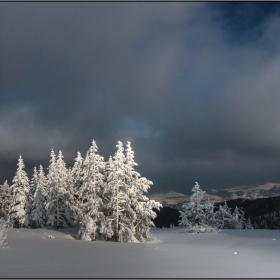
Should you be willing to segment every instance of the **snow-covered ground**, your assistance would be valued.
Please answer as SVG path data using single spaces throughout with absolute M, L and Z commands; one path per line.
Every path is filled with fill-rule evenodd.
M 78 228 L 61 230 L 45 229 L 8 229 L 8 248 L 0 249 L 0 278 L 6 278 L 98 278 L 156 278 L 172 278 L 176 277 L 187 278 L 241 278 L 280 278 L 280 230 L 223 230 L 217 233 L 192 235 L 185 233 L 184 227 L 166 229 L 151 229 L 155 240 L 148 243 L 125 243 L 103 242 L 99 241 L 91 242 L 76 240 L 70 236 L 76 232 Z

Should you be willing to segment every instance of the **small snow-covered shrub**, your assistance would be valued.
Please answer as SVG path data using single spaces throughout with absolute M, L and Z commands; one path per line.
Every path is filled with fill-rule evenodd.
M 187 232 L 190 233 L 215 233 L 216 231 L 216 229 L 209 226 L 206 226 L 197 225 L 187 228 Z
M 0 248 L 4 248 L 7 244 L 6 240 L 7 238 L 7 232 L 6 221 L 2 219 L 0 221 Z

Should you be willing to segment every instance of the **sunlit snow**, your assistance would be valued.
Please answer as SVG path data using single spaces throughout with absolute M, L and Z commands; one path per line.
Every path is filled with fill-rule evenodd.
M 74 240 L 73 235 L 77 232 L 78 228 L 58 230 L 48 229 L 21 229 L 9 228 L 7 234 L 8 248 L 0 249 L 0 277 L 25 278 L 34 277 L 53 278 L 101 278 L 151 278 L 155 277 L 164 278 L 180 277 L 185 278 L 212 278 L 220 277 L 233 278 L 238 277 L 263 278 L 280 277 L 280 268 L 279 264 L 280 254 L 280 230 L 222 230 L 216 233 L 200 234 L 186 234 L 184 227 L 176 227 L 167 229 L 152 229 L 151 232 L 154 238 L 153 242 L 141 243 L 121 243 L 97 241 L 92 242 L 88 241 Z

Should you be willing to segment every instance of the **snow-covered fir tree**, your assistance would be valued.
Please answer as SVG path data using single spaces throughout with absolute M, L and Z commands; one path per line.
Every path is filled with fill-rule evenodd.
M 37 173 L 36 176 L 32 177 L 37 179 L 33 181 L 34 183 L 35 192 L 34 193 L 32 205 L 31 220 L 35 227 L 44 227 L 46 223 L 46 208 L 45 210 L 46 202 L 46 190 L 48 183 L 46 178 L 44 172 L 42 165 L 40 165 L 38 173 L 36 169 L 34 169 L 34 174 Z
M 180 212 L 181 221 L 180 219 L 179 224 L 179 225 L 183 225 L 187 227 L 187 231 L 190 232 L 194 233 L 205 232 L 211 232 L 215 231 L 214 227 L 209 225 L 208 222 L 211 218 L 210 216 L 206 217 L 205 209 L 205 205 L 201 204 L 201 201 L 205 192 L 200 189 L 200 187 L 196 181 L 195 185 L 192 190 L 193 194 L 191 195 L 189 203 L 186 204 L 182 206 L 183 210 L 178 212 Z
M 36 166 L 35 166 L 33 171 L 33 175 L 30 181 L 30 188 L 28 198 L 29 196 L 30 206 L 30 218 L 29 225 L 32 227 L 36 227 L 36 225 L 34 221 L 32 220 L 33 204 L 34 195 L 37 187 L 38 172 Z
M 125 159 L 123 144 L 119 140 L 116 146 L 117 150 L 113 158 L 110 163 L 110 171 L 107 178 L 107 181 L 104 187 L 104 197 L 107 198 L 107 205 L 106 203 L 107 210 L 107 214 L 105 219 L 110 221 L 103 222 L 103 225 L 112 225 L 111 232 L 114 232 L 116 242 L 121 241 L 121 242 L 128 241 L 137 241 L 135 237 L 135 229 L 134 224 L 136 220 L 136 214 L 131 207 L 130 199 L 128 193 L 129 192 L 127 182 L 126 168 L 125 164 L 126 158 Z M 111 230 L 106 229 L 107 233 Z M 101 228 L 101 232 L 103 232 L 103 228 Z
M 12 179 L 13 184 L 11 187 L 12 195 L 9 209 L 8 220 L 14 223 L 14 225 L 20 227 L 24 226 L 28 226 L 29 222 L 29 214 L 28 210 L 30 209 L 30 202 L 28 196 L 30 188 L 29 184 L 29 180 L 25 171 L 24 170 L 24 163 L 22 158 L 20 155 L 18 162 L 18 168 L 14 178 Z
M 231 227 L 235 229 L 242 229 L 245 225 L 244 212 L 236 206 L 234 211 L 232 215 Z
M 162 205 L 154 200 L 150 200 L 143 194 L 149 189 L 152 182 L 143 177 L 141 177 L 139 173 L 135 171 L 134 167 L 138 165 L 134 160 L 134 153 L 129 142 L 127 142 L 125 153 L 122 142 L 117 142 L 117 151 L 112 159 L 111 155 L 106 165 L 106 182 L 104 186 L 104 194 L 103 192 L 105 215 L 105 221 L 102 222 L 100 232 L 104 234 L 106 239 L 115 236 L 115 241 L 122 241 L 135 242 L 148 240 L 151 238 L 150 233 L 150 227 L 154 226 L 152 219 L 156 217 L 156 214 L 153 210 L 153 208 L 159 209 Z
M 253 225 L 251 221 L 251 219 L 249 216 L 248 219 L 245 225 L 245 229 L 254 229 Z
M 6 220 L 8 219 L 8 213 L 10 204 L 11 196 L 11 189 L 8 184 L 7 179 L 1 187 L 0 185 L 0 218 L 2 218 Z
M 72 225 L 71 212 L 67 204 L 67 200 L 69 200 L 69 188 L 68 190 L 69 182 L 69 173 L 63 158 L 62 152 L 60 150 L 57 159 L 53 150 L 51 152 L 51 159 L 50 161 L 49 172 L 47 176 L 48 182 L 48 187 L 47 189 L 48 197 L 46 206 L 47 210 L 47 215 L 48 219 L 47 224 L 52 225 L 57 227 L 55 228 L 63 228 Z
M 126 160 L 125 162 L 126 178 L 128 189 L 127 193 L 129 197 L 130 203 L 132 209 L 136 215 L 136 219 L 134 223 L 135 232 L 135 236 L 137 240 L 142 242 L 151 238 L 150 231 L 150 227 L 154 226 L 152 219 L 156 218 L 156 213 L 152 210 L 154 208 L 159 210 L 162 205 L 158 202 L 151 200 L 146 196 L 144 195 L 148 190 L 153 183 L 142 176 L 141 178 L 139 173 L 135 171 L 134 166 L 139 166 L 134 160 L 134 153 L 132 149 L 129 141 L 127 141 L 126 150 Z
M 217 221 L 217 228 L 220 229 L 233 229 L 235 228 L 235 224 L 233 216 L 231 212 L 231 208 L 229 208 L 226 201 L 225 201 L 224 205 L 219 205 L 219 207 L 218 211 L 215 212 L 215 217 Z
M 73 217 L 74 222 L 76 225 L 79 221 L 79 217 L 81 217 L 82 205 L 82 199 L 80 196 L 80 190 L 82 186 L 83 182 L 84 174 L 84 163 L 83 165 L 84 160 L 82 157 L 80 152 L 78 152 L 76 157 L 75 160 L 74 165 L 71 171 L 72 183 L 71 190 L 73 200 L 71 203 L 71 209 Z
M 95 240 L 98 235 L 97 230 L 101 223 L 101 221 L 104 221 L 104 215 L 102 210 L 101 210 L 103 202 L 100 197 L 103 190 L 105 175 L 104 177 L 105 167 L 104 158 L 97 154 L 98 148 L 95 141 L 93 139 L 92 145 L 88 151 L 85 158 L 83 168 L 83 173 L 82 184 L 79 189 L 79 196 L 82 202 L 82 211 L 79 218 L 81 222 L 81 227 L 77 234 L 77 237 L 83 240 Z
M 216 228 L 217 222 L 214 212 L 214 206 L 211 202 L 209 196 L 204 206 L 205 218 L 205 224 L 213 228 Z

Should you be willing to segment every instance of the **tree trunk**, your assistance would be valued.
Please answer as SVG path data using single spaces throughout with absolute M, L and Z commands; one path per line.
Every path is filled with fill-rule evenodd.
M 56 208 L 57 212 L 57 222 L 56 227 L 58 230 L 59 226 L 59 210 L 58 205 L 59 207 L 58 200 L 58 195 L 57 193 L 56 206 L 57 210 Z
M 115 238 L 115 242 L 119 242 L 119 235 L 118 231 L 116 231 Z

